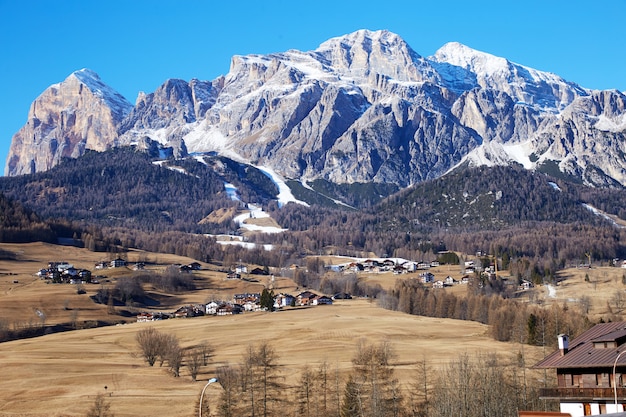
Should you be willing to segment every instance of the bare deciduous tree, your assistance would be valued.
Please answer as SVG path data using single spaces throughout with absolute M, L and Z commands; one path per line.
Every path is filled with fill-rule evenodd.
M 624 292 L 620 290 L 619 290 L 614 293 L 614 294 L 612 298 L 613 305 L 614 305 L 617 311 L 617 312 L 621 312 L 623 310 L 626 299 Z
M 185 356 L 185 362 L 188 370 L 193 381 L 196 381 L 197 376 L 201 367 L 205 364 L 203 352 L 200 347 L 196 347 L 187 350 Z
M 114 417 L 114 414 L 110 410 L 110 404 L 105 398 L 103 394 L 98 394 L 95 399 L 94 403 L 88 412 L 87 411 L 86 417 Z
M 141 330 L 137 333 L 135 338 L 138 344 L 144 360 L 152 367 L 161 354 L 163 350 L 163 335 L 154 328 L 150 327 Z
M 162 346 L 162 351 L 160 354 L 161 364 L 165 361 L 167 361 L 169 367 L 174 377 L 179 377 L 184 355 L 184 351 L 180 345 L 178 339 L 173 334 L 164 334 L 162 337 L 163 341 Z
M 388 342 L 382 342 L 378 345 L 371 345 L 360 339 L 357 345 L 357 350 L 352 361 L 354 368 L 351 378 L 350 387 L 346 386 L 344 401 L 349 401 L 353 404 L 344 404 L 343 410 L 347 408 L 353 409 L 356 404 L 361 408 L 363 415 L 375 417 L 380 417 L 388 415 L 394 415 L 394 410 L 399 410 L 402 406 L 402 398 L 399 392 L 398 381 L 393 376 L 393 368 L 390 363 L 396 355 Z M 354 394 L 358 397 L 353 398 Z
M 239 368 L 228 365 L 221 366 L 216 369 L 216 375 L 219 382 L 223 389 L 220 400 L 219 410 L 223 417 L 233 417 L 239 415 L 238 408 L 242 392 L 242 373 Z
M 314 401 L 314 374 L 310 367 L 306 366 L 301 372 L 297 387 L 296 388 L 296 399 L 298 406 L 298 415 L 310 417 L 314 411 L 314 415 L 318 415 L 316 409 L 312 409 L 312 407 L 316 407 L 316 403 Z
M 279 380 L 277 358 L 276 352 L 268 342 L 262 342 L 257 346 L 248 346 L 243 360 L 242 373 L 243 378 L 242 383 L 243 389 L 247 394 L 249 410 L 247 411 L 253 416 L 257 415 L 265 417 L 273 414 L 273 405 L 280 400 L 279 396 L 281 387 Z

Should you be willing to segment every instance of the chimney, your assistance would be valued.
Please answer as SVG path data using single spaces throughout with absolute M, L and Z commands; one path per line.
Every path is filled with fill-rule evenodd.
M 561 356 L 565 355 L 568 351 L 569 345 L 569 340 L 568 335 L 564 334 L 560 334 L 559 336 L 558 334 L 558 344 L 561 355 Z

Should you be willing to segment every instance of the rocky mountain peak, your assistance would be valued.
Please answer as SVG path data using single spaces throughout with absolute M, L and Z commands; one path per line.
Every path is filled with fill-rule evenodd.
M 546 111 L 557 112 L 562 110 L 578 97 L 588 95 L 588 91 L 573 83 L 568 82 L 555 74 L 538 70 L 511 62 L 507 59 L 476 50 L 457 42 L 450 42 L 443 46 L 430 59 L 434 64 L 439 64 L 438 70 L 446 74 L 444 78 L 458 84 L 459 80 L 465 81 L 465 88 L 472 88 L 477 87 L 505 92 L 518 103 L 531 106 Z
M 47 170 L 58 163 L 63 157 L 77 157 L 82 155 L 86 149 L 102 151 L 112 147 L 118 138 L 117 127 L 133 106 L 122 96 L 102 82 L 96 73 L 86 68 L 73 73 L 62 82 L 49 87 L 34 101 L 29 112 L 27 122 L 13 137 L 5 170 L 5 175 L 18 175 Z
M 76 71 L 64 82 L 50 87 L 33 104 L 28 123 L 14 136 L 6 171 L 9 176 L 50 168 L 63 156 L 79 156 L 86 148 L 99 150 L 122 144 L 143 144 L 146 149 L 172 149 L 173 156 L 182 157 L 190 152 L 217 152 L 236 160 L 270 167 L 286 178 L 309 180 L 319 178 L 338 183 L 369 182 L 392 183 L 403 187 L 440 176 L 466 161 L 479 164 L 520 164 L 529 169 L 541 169 L 542 164 L 594 185 L 626 184 L 626 110 L 624 94 L 614 91 L 590 91 L 551 73 L 537 70 L 451 41 L 427 59 L 417 54 L 401 37 L 388 31 L 361 30 L 325 41 L 316 50 L 233 56 L 229 73 L 212 81 L 167 79 L 154 93 L 140 94 L 131 112 L 130 105 L 89 70 Z
M 321 44 L 314 52 L 322 57 L 324 62 L 330 67 L 353 76 L 366 77 L 372 74 L 379 74 L 400 81 L 423 81 L 425 71 L 420 71 L 418 68 L 426 65 L 423 58 L 410 47 L 400 36 L 386 30 L 374 31 L 360 30 L 344 36 L 333 38 Z

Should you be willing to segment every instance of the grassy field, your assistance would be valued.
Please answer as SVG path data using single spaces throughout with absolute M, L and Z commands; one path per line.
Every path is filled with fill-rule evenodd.
M 132 323 L 58 333 L 0 344 L 0 416 L 82 416 L 90 408 L 97 394 L 105 392 L 115 416 L 194 416 L 201 390 L 218 365 L 239 363 L 247 347 L 267 340 L 276 351 L 285 383 L 292 386 L 305 364 L 316 367 L 324 361 L 344 374 L 350 368 L 356 345 L 361 338 L 371 343 L 390 342 L 397 355 L 394 364 L 398 376 L 406 388 L 416 374 L 417 363 L 424 359 L 435 370 L 464 353 L 496 354 L 507 360 L 513 359 L 522 348 L 519 344 L 495 342 L 489 335 L 489 328 L 478 323 L 411 316 L 381 309 L 366 300 L 355 299 L 335 302 L 332 306 L 321 306 L 270 313 L 247 313 L 235 316 L 167 320 L 153 323 Z M 39 319 L 34 310 L 45 312 L 46 323 L 66 322 L 72 317 L 82 320 L 123 320 L 118 316 L 107 315 L 106 306 L 94 304 L 88 296 L 96 292 L 99 285 L 86 285 L 87 294 L 77 295 L 73 285 L 47 284 L 33 274 L 52 260 L 68 261 L 80 268 L 93 269 L 94 263 L 106 259 L 106 255 L 79 249 L 38 243 L 23 245 L 0 245 L 0 248 L 17 254 L 18 260 L 0 260 L 0 319 L 7 323 L 36 323 Z M 165 368 L 147 366 L 141 359 L 135 340 L 136 331 L 154 325 L 159 331 L 175 334 L 185 348 L 206 341 L 216 348 L 212 363 L 203 369 L 197 382 L 193 382 L 183 366 L 180 379 L 172 377 Z M 623 290 L 620 268 L 597 268 L 582 272 L 574 269 L 555 289 L 537 288 L 538 294 L 545 293 L 546 302 L 572 302 L 583 293 L 593 296 L 593 309 L 599 312 L 616 290 Z M 198 274 L 198 290 L 184 295 L 160 294 L 158 307 L 169 312 L 183 304 L 246 291 L 260 291 L 265 283 L 227 280 L 209 265 L 202 265 L 205 269 Z M 129 259 L 149 262 L 149 268 L 158 269 L 172 263 L 189 263 L 193 260 L 174 256 L 131 251 Z M 525 346 L 526 362 L 531 365 L 544 356 L 544 349 Z M 380 274 L 366 278 L 388 287 L 399 277 L 392 274 Z M 296 292 L 296 287 L 291 280 L 276 278 L 275 291 Z M 206 393 L 214 408 L 220 392 L 219 384 L 212 384 Z M 105 270 L 108 279 L 114 280 L 117 275 L 134 273 L 128 269 Z M 444 269 L 436 273 L 444 276 L 455 273 Z M 591 277 L 585 282 L 584 273 Z

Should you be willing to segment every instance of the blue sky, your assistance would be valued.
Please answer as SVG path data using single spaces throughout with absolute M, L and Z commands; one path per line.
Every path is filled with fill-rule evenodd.
M 75 70 L 88 67 L 98 73 L 103 81 L 134 103 L 139 91 L 152 92 L 168 78 L 211 80 L 228 72 L 232 55 L 261 54 L 297 49 L 305 51 L 314 49 L 327 39 L 362 29 L 387 29 L 400 35 L 419 55 L 430 56 L 446 42 L 455 41 L 536 69 L 555 73 L 586 88 L 626 90 L 626 0 L 568 1 L 553 0 L 497 1 L 420 1 L 318 0 L 310 2 L 286 1 L 138 0 L 73 1 L 67 0 L 0 0 L 0 175 L 3 171 L 12 135 L 25 123 L 31 102 L 50 85 L 62 81 Z

